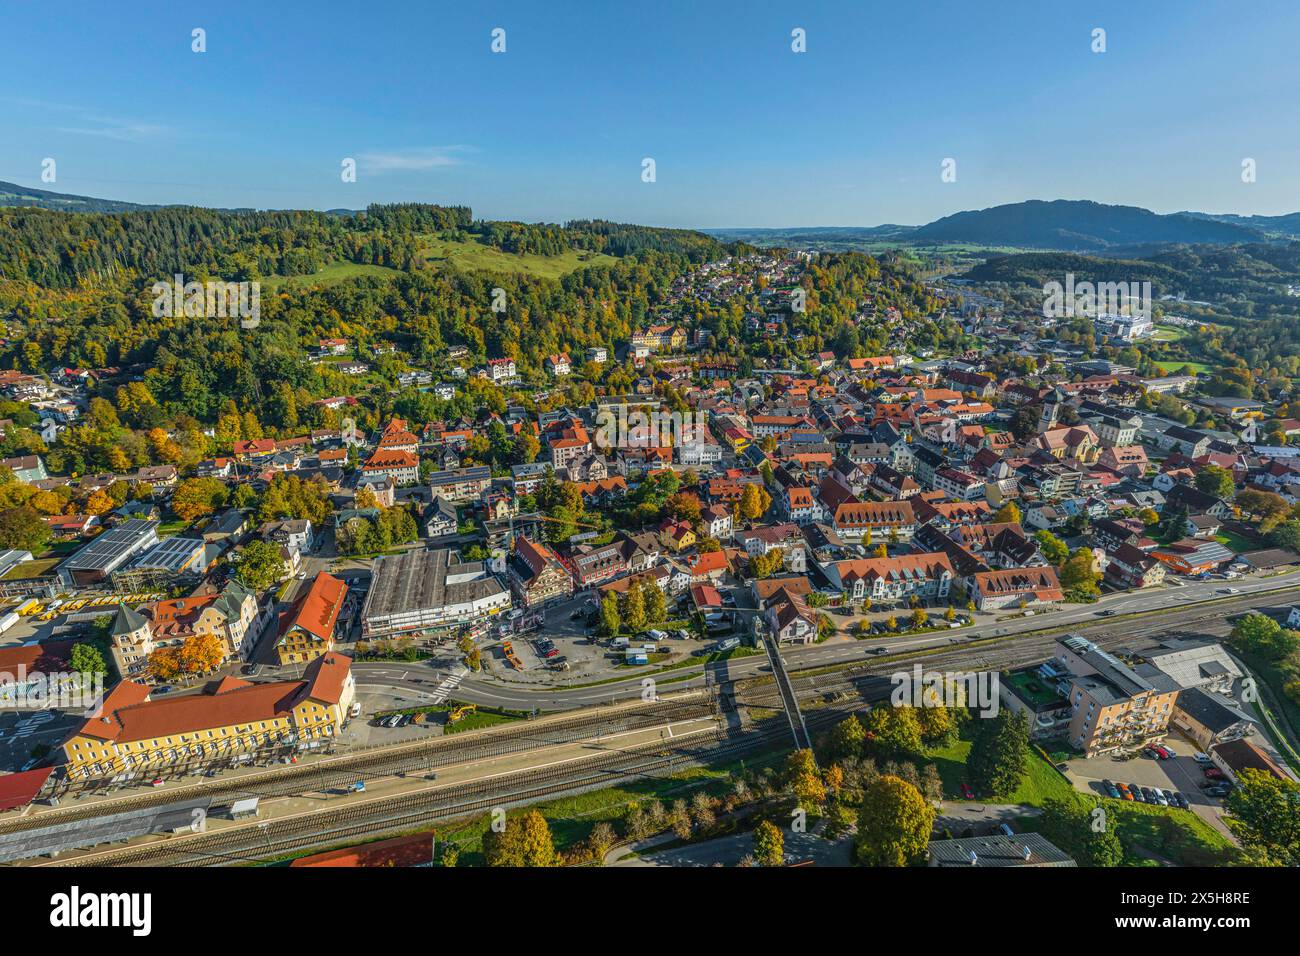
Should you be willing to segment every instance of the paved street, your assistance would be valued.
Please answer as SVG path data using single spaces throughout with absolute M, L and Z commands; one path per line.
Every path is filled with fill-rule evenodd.
M 867 660 L 873 648 L 882 647 L 892 652 L 955 645 L 990 636 L 1025 634 L 1046 629 L 1074 628 L 1108 634 L 1173 632 L 1188 622 L 1214 613 L 1216 620 L 1198 624 L 1195 632 L 1223 637 L 1231 629 L 1227 618 L 1257 607 L 1281 607 L 1300 599 L 1300 570 L 1281 575 L 1237 580 L 1229 584 L 1219 580 L 1107 596 L 1095 605 L 1061 605 L 1026 618 L 1007 614 L 978 616 L 976 625 L 956 631 L 858 641 L 844 636 L 819 644 L 783 648 L 783 656 L 792 667 L 803 668 Z M 457 699 L 524 710 L 551 710 L 580 707 L 639 695 L 642 679 L 655 673 L 647 668 L 629 676 L 626 680 L 585 687 L 556 686 L 543 691 L 478 675 L 466 678 L 457 691 Z M 720 681 L 754 676 L 767 669 L 766 660 L 760 654 L 710 666 Z M 701 686 L 702 675 L 672 682 L 673 689 Z M 1152 611 L 1168 613 L 1126 619 L 1125 615 Z M 358 681 L 365 683 L 366 665 L 357 665 Z M 667 671 L 663 678 L 685 677 L 683 671 Z M 1116 610 L 1115 617 L 1100 617 L 1102 610 Z M 1222 593 L 1230 586 L 1240 593 Z

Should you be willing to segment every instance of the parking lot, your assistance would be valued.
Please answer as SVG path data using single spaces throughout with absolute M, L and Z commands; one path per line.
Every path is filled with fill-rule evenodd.
M 1197 750 L 1195 745 L 1180 738 L 1170 737 L 1168 744 L 1177 754 L 1169 760 L 1159 760 L 1141 756 L 1126 759 L 1109 755 L 1067 761 L 1065 774 L 1077 788 L 1097 796 L 1107 796 L 1101 781 L 1105 779 L 1118 783 L 1178 791 L 1187 798 L 1192 810 L 1225 835 L 1228 831 L 1222 820 L 1223 800 L 1206 795 L 1202 785 L 1207 782 L 1202 766 L 1191 757 Z
M 521 632 L 492 635 L 494 643 L 484 648 L 484 660 L 493 675 L 507 679 L 531 683 L 562 684 L 581 679 L 630 674 L 622 650 L 598 634 L 598 623 L 586 624 L 588 611 L 595 623 L 595 597 L 587 592 L 546 608 L 540 627 L 532 627 Z M 668 660 L 676 660 L 693 655 L 716 643 L 723 635 L 700 636 L 693 627 L 687 628 L 688 638 L 679 637 L 680 625 L 665 626 L 668 638 L 658 642 L 658 653 L 668 653 Z M 679 608 L 669 607 L 669 619 L 682 623 L 690 617 L 689 601 L 685 600 Z M 523 667 L 519 670 L 506 658 L 503 645 L 505 639 L 511 642 L 511 652 Z M 654 643 L 647 636 L 632 637 L 632 644 Z

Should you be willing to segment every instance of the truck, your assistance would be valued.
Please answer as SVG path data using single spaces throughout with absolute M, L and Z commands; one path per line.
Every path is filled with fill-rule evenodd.
M 41 606 L 41 602 L 35 598 L 29 598 L 24 601 L 16 608 L 14 613 L 24 616 Z
M 20 615 L 12 611 L 0 617 L 0 633 L 3 633 L 20 621 Z

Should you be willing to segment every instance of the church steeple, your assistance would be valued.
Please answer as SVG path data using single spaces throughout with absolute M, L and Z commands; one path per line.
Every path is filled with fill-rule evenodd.
M 1043 398 L 1037 430 L 1039 435 L 1057 427 L 1060 411 L 1065 399 L 1064 395 L 1057 388 L 1053 388 L 1049 394 Z

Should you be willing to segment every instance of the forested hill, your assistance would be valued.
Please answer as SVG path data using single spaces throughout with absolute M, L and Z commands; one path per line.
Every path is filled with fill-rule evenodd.
M 158 207 L 70 194 L 66 194 L 35 188 L 21 186 L 13 183 L 0 181 L 0 206 L 30 207 L 61 211 L 111 213 L 149 209 Z
M 1069 272 L 1079 281 L 1150 281 L 1155 295 L 1183 295 L 1189 298 L 1214 302 L 1221 298 L 1260 303 L 1294 301 L 1285 287 L 1300 283 L 1300 242 L 1284 243 L 1254 243 L 1235 246 L 1194 246 L 1157 249 L 1139 258 L 1120 259 L 1068 253 L 1023 253 L 992 258 L 968 271 L 964 276 L 978 283 L 994 282 L 1039 287 L 1049 281 L 1062 281 Z
M 146 283 L 178 273 L 238 282 L 271 276 L 310 276 L 328 263 L 341 262 L 410 270 L 423 264 L 422 239 L 434 235 L 461 241 L 471 239 L 510 253 L 556 255 L 571 249 L 629 257 L 650 251 L 683 256 L 694 262 L 720 255 L 724 248 L 718 240 L 695 232 L 595 221 L 579 221 L 562 225 L 474 221 L 469 207 L 414 204 L 374 205 L 359 214 L 341 214 L 310 211 L 224 211 L 190 207 L 171 207 L 118 214 L 62 213 L 22 207 L 0 209 L 0 278 L 31 281 L 48 288 L 73 288 L 89 282 L 137 281 Z
M 912 242 L 961 242 L 992 246 L 1008 246 L 1079 251 L 1099 251 L 1119 247 L 1160 243 L 1187 244 L 1229 244 L 1256 241 L 1264 237 L 1261 232 L 1236 224 L 1180 214 L 1161 215 L 1142 208 L 1069 200 L 1042 201 L 1036 200 L 953 214 L 917 228 L 907 236 Z

